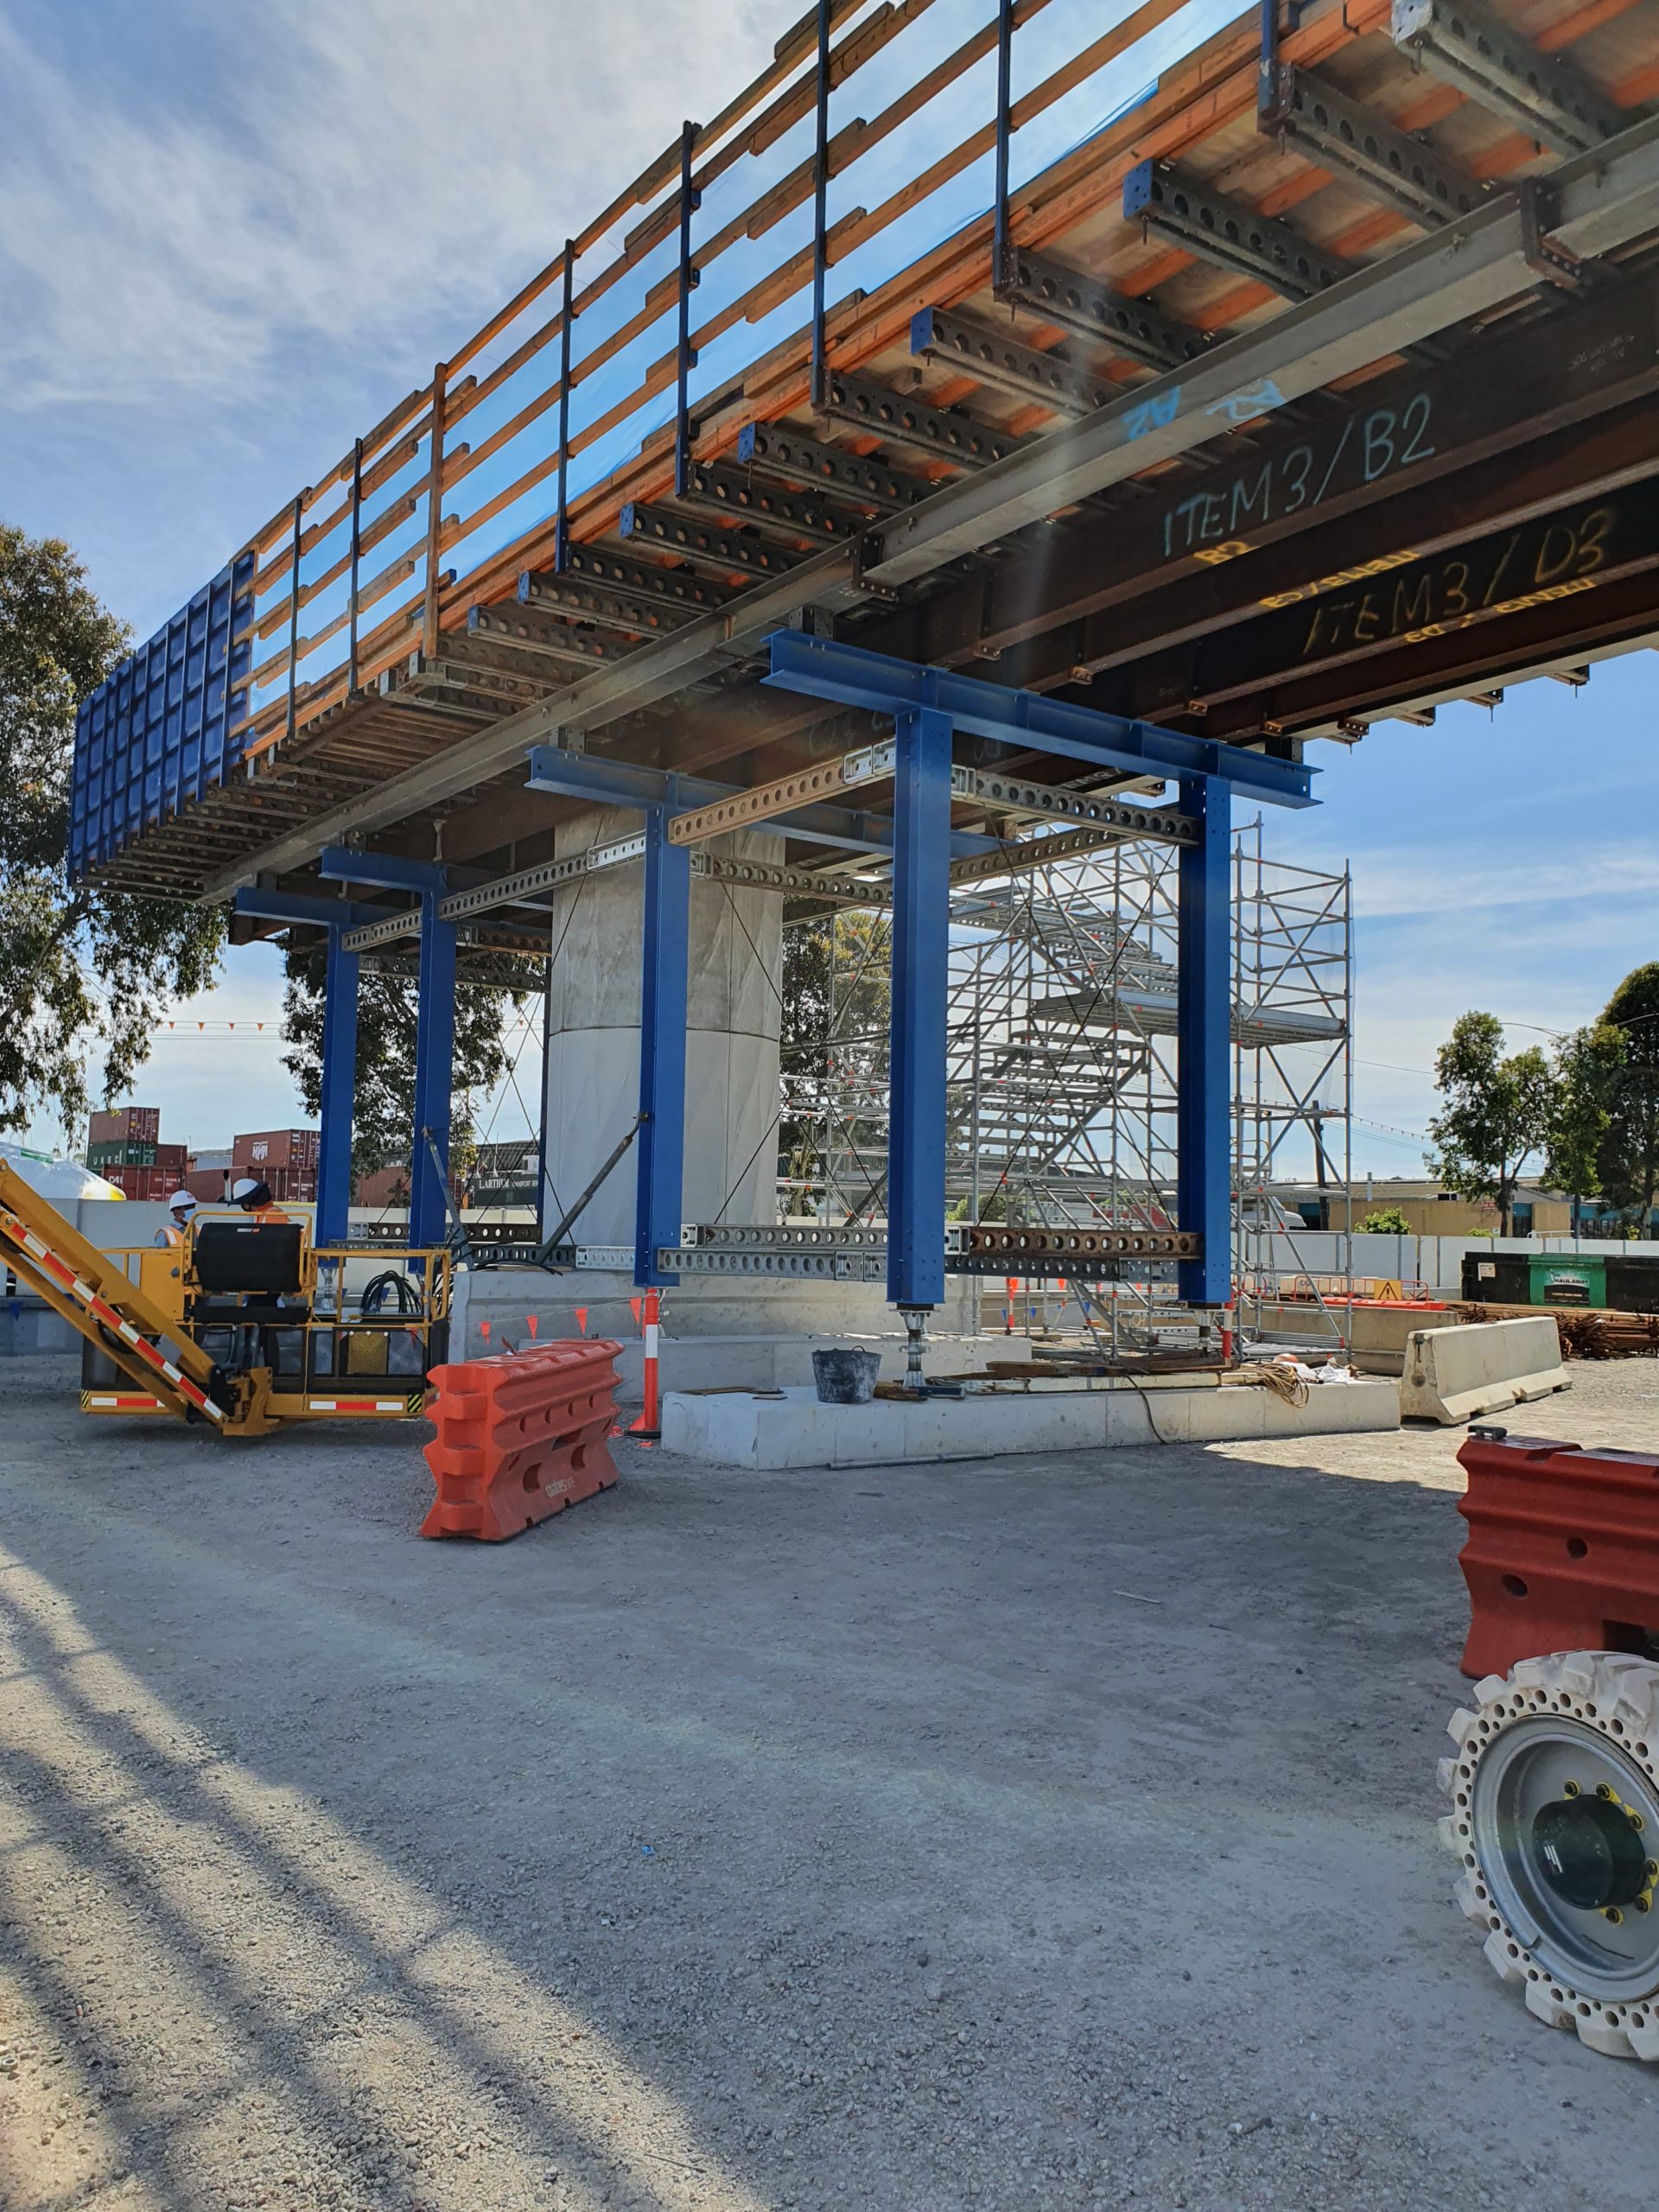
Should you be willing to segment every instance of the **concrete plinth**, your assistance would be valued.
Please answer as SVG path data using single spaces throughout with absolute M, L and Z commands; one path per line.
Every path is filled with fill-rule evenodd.
M 661 1293 L 661 1387 L 736 1387 L 760 1389 L 810 1382 L 811 1350 L 866 1344 L 882 1352 L 884 1379 L 895 1379 L 904 1371 L 905 1339 L 880 1285 L 727 1276 L 686 1280 L 680 1287 Z M 584 1270 L 556 1275 L 527 1267 L 457 1271 L 450 1328 L 450 1357 L 457 1362 L 523 1343 L 570 1338 L 584 1333 L 618 1340 L 625 1347 L 618 1363 L 624 1403 L 638 1403 L 642 1387 L 643 1337 L 631 1278 L 616 1271 Z M 1031 1352 L 1030 1338 L 976 1332 L 977 1281 L 954 1278 L 930 1331 L 924 1368 L 931 1374 L 981 1371 L 989 1359 L 1026 1359 Z
M 810 1389 L 790 1389 L 775 1396 L 671 1392 L 663 1404 L 663 1447 L 689 1459 L 757 1470 L 881 1465 L 1166 1443 L 1198 1444 L 1391 1430 L 1400 1427 L 1399 1390 L 1390 1381 L 1313 1387 L 1306 1407 L 1294 1408 L 1268 1389 L 1232 1387 L 1183 1376 L 1142 1378 L 1138 1387 L 1121 1379 L 995 1387 L 961 1399 L 931 1397 L 914 1402 L 877 1401 L 867 1406 L 823 1406 Z
M 683 1220 L 746 1224 L 773 1219 L 777 1149 L 771 1132 L 779 1099 L 782 902 L 765 893 L 694 878 L 690 893 Z M 547 1081 L 548 1170 L 559 1203 L 571 1205 L 632 1122 L 638 1109 L 643 933 L 643 868 L 631 863 L 594 872 L 563 891 L 552 909 L 553 963 Z M 632 1245 L 635 1230 L 635 1172 L 630 1154 L 590 1202 L 574 1233 L 584 1243 Z M 637 833 L 639 817 L 619 810 L 594 810 L 560 827 L 555 842 L 559 859 Z M 744 859 L 781 860 L 782 840 L 761 833 L 739 833 L 710 842 L 708 851 Z

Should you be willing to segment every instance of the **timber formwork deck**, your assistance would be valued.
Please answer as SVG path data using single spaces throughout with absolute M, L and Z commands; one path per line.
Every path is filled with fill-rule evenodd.
M 550 738 L 610 759 L 760 786 L 879 737 L 869 715 L 761 688 L 766 636 L 785 626 L 1276 753 L 1541 671 L 1578 682 L 1589 661 L 1659 632 L 1659 173 L 1649 111 L 1659 99 L 1659 5 L 1653 0 L 1347 0 L 1282 12 L 1267 54 L 1254 10 L 1166 66 L 1142 99 L 1016 183 L 1005 150 L 1177 13 L 1153 0 L 1026 83 L 1014 67 L 1048 0 L 1012 0 L 922 78 L 894 86 L 891 68 L 930 2 L 839 0 L 781 41 L 774 66 L 713 124 L 688 137 L 251 544 L 251 685 L 233 772 L 171 804 L 92 872 L 123 888 L 219 901 L 251 879 L 299 884 L 323 844 L 360 838 L 480 880 L 546 861 L 573 801 L 524 788 L 527 749 Z M 993 202 L 873 286 L 836 297 L 836 275 L 987 159 L 998 165 Z M 694 368 L 804 295 L 817 291 L 808 316 L 708 391 Z M 1078 771 L 1036 748 L 984 757 L 1060 787 Z M 1001 58 L 991 111 L 967 116 L 955 91 Z M 773 260 L 756 245 L 807 211 L 813 239 Z M 741 255 L 744 280 L 698 321 L 724 257 Z M 632 430 L 633 448 L 586 483 L 577 463 Z M 766 156 L 805 129 L 809 155 L 779 175 Z M 868 171 L 886 196 L 835 212 Z M 502 543 L 499 525 L 530 499 L 537 512 Z M 669 344 L 618 387 L 639 345 Z M 883 143 L 914 149 L 895 180 Z M 786 855 L 823 868 L 823 842 Z

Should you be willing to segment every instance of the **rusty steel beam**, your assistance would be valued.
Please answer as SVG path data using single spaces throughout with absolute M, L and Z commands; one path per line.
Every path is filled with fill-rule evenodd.
M 1038 587 L 1025 567 L 1009 566 L 938 591 L 919 607 L 882 618 L 868 634 L 875 648 L 947 664 L 1000 654 L 1032 639 L 1306 532 L 1659 390 L 1659 278 L 1649 274 L 1464 350 L 1441 367 L 1403 370 L 1363 385 L 1335 412 L 1289 430 L 1267 430 L 1252 449 L 1064 531 L 1048 547 Z
M 1338 714 L 1384 712 L 1388 700 L 1523 673 L 1528 666 L 1563 659 L 1588 643 L 1624 633 L 1642 634 L 1659 621 L 1659 477 L 1575 505 L 1516 529 L 1495 532 L 1448 553 L 1360 581 L 1341 594 L 1279 611 L 1228 639 L 1229 681 L 1217 685 L 1205 724 L 1208 734 L 1303 727 Z
M 1216 695 L 1207 672 L 1230 660 L 1233 630 L 1278 608 L 1339 593 L 1350 583 L 1446 550 L 1498 527 L 1517 527 L 1572 502 L 1605 495 L 1659 471 L 1659 409 L 1646 400 L 1516 454 L 1496 456 L 1449 480 L 1418 486 L 1362 514 L 1348 517 L 1137 600 L 1132 626 L 1114 609 L 1052 632 L 1007 658 L 1007 673 L 1034 689 L 1090 678 L 1163 654 L 1179 661 L 1183 672 L 1167 697 L 1137 696 L 1136 711 L 1160 712 L 1174 698 L 1200 702 Z

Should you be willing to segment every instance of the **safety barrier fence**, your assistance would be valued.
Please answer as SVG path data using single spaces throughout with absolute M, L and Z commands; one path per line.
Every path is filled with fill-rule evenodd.
M 1521 1659 L 1560 1651 L 1617 1649 L 1651 1654 L 1659 1648 L 1659 1455 L 1564 1443 L 1497 1430 L 1471 1433 L 1457 1455 L 1469 1478 L 1459 1508 L 1470 1529 L 1460 1559 L 1471 1603 L 1471 1624 L 1461 1666 L 1471 1677 L 1504 1674 Z
M 437 1395 L 429 1410 L 437 1434 L 424 1452 L 437 1494 L 421 1530 L 425 1537 L 458 1536 L 501 1541 L 614 1484 L 618 1474 L 607 1442 L 615 1427 L 616 1357 L 622 1346 L 611 1339 L 550 1342 L 532 1349 L 438 1367 L 429 1378 Z
M 1179 116 L 1201 94 L 1211 114 L 1249 111 L 1255 99 L 1260 19 L 1217 0 L 823 0 L 779 43 L 771 66 L 710 122 L 685 131 L 447 359 L 268 520 L 188 608 L 111 677 L 84 710 L 74 868 L 92 867 L 417 650 L 435 655 L 442 628 L 470 606 L 512 594 L 521 570 L 558 568 L 570 548 L 622 526 L 650 547 L 655 501 L 723 490 L 692 482 L 696 467 L 734 449 L 746 423 L 776 419 L 906 332 L 918 300 L 950 302 L 984 282 L 988 255 L 1042 239 L 1116 198 L 1133 162 L 1166 150 Z M 697 607 L 720 605 L 730 586 L 700 585 Z M 1388 0 L 1354 0 L 1361 16 L 1386 19 Z

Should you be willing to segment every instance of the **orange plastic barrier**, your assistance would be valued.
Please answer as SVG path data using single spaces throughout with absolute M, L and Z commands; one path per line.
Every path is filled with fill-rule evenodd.
M 1505 1674 L 1520 1659 L 1577 1649 L 1643 1650 L 1659 1641 L 1659 1455 L 1574 1445 L 1488 1430 L 1468 1438 L 1457 1455 L 1469 1478 L 1459 1508 L 1470 1527 L 1460 1560 L 1471 1600 L 1471 1624 L 1461 1668 L 1471 1677 Z
M 464 1536 L 486 1541 L 501 1541 L 614 1484 L 619 1477 L 607 1442 L 615 1426 L 615 1357 L 622 1347 L 613 1340 L 556 1340 L 521 1354 L 496 1356 L 435 1369 L 430 1378 L 438 1395 L 430 1413 L 438 1433 L 424 1452 L 438 1494 L 420 1532 L 425 1537 Z

